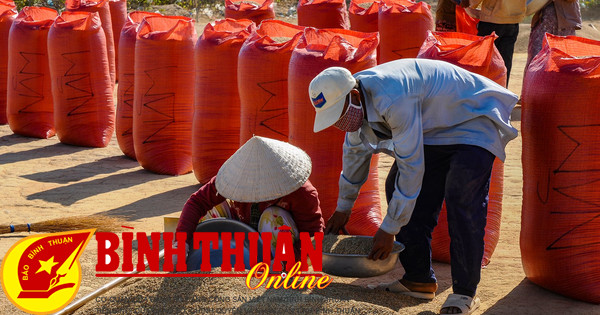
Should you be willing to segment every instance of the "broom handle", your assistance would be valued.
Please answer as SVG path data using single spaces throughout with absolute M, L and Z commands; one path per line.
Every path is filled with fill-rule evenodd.
M 55 315 L 71 314 L 91 300 L 117 286 L 129 278 L 129 276 L 122 276 L 124 277 L 119 277 L 108 283 L 104 285 L 95 291 L 83 297 L 75 302 L 70 304 L 66 307 L 60 311 L 54 314 Z M 159 252 L 159 259 L 164 258 L 164 249 Z M 127 275 L 131 275 L 139 273 L 139 271 L 136 270 L 129 272 L 128 271 Z M 148 261 L 145 261 L 145 268 L 149 265 Z
M 17 232 L 23 232 L 28 231 L 26 232 L 31 232 L 31 225 L 30 223 L 26 223 L 26 224 L 11 225 L 7 226 L 3 226 L 1 232 L 0 230 L 0 234 L 5 234 Z

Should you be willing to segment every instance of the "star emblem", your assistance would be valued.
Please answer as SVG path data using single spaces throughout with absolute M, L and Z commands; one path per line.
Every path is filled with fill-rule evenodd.
M 51 258 L 46 261 L 39 260 L 41 266 L 40 267 L 36 272 L 36 274 L 40 272 L 45 271 L 49 274 L 51 274 L 52 268 L 59 262 L 54 262 L 54 256 L 51 257 Z

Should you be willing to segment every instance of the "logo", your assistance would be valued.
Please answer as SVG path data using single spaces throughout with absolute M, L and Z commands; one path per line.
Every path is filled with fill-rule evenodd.
M 316 108 L 321 108 L 326 102 L 326 98 L 325 100 L 324 96 L 322 92 L 317 96 L 318 97 L 312 98 L 313 106 Z
M 194 232 L 190 246 L 191 250 L 186 262 L 186 233 L 180 232 L 151 232 L 150 237 L 144 232 L 136 232 L 138 263 L 134 265 L 132 244 L 134 239 L 134 232 L 123 232 L 120 236 L 111 232 L 96 232 L 96 239 L 98 246 L 98 262 L 96 266 L 96 277 L 165 277 L 165 273 L 132 273 L 133 271 L 144 272 L 148 267 L 151 272 L 180 272 L 188 270 L 199 270 L 203 272 L 210 272 L 213 267 L 220 266 L 222 272 L 251 270 L 246 274 L 216 273 L 200 273 L 174 274 L 178 277 L 246 277 L 246 287 L 253 290 L 264 285 L 266 289 L 275 288 L 294 289 L 315 288 L 324 289 L 333 281 L 327 274 L 309 273 L 309 260 L 313 272 L 322 271 L 322 242 L 324 236 L 322 232 L 315 232 L 313 238 L 306 232 L 299 232 L 299 260 L 296 261 L 293 236 L 288 226 L 280 226 L 276 235 L 271 232 Z M 119 256 L 117 250 L 122 244 L 123 256 Z M 159 245 L 161 238 L 164 242 L 164 249 L 160 249 Z M 159 262 L 160 258 L 165 258 L 161 268 Z M 270 241 L 275 237 L 275 243 Z M 152 246 L 148 240 L 152 239 Z
M 30 236 L 21 240 L 11 247 L 4 258 L 1 269 L 2 287 L 9 300 L 20 309 L 26 312 L 37 314 L 47 314 L 60 310 L 74 299 L 81 283 L 81 267 L 78 259 L 95 231 L 95 229 L 83 230 Z

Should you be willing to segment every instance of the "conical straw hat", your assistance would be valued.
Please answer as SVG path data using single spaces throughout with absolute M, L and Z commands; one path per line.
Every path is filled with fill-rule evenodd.
M 259 202 L 277 199 L 286 195 L 300 188 L 308 179 L 311 172 L 312 164 L 309 156 L 303 150 L 288 143 L 258 136 L 254 136 L 235 152 L 219 169 L 216 179 L 216 187 L 219 194 L 231 200 L 241 202 Z

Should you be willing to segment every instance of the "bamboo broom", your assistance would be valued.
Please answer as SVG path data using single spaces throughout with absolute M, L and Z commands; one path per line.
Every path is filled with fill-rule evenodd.
M 15 232 L 40 232 L 49 233 L 73 230 L 88 229 L 95 228 L 97 232 L 109 232 L 122 230 L 122 226 L 125 221 L 123 217 L 116 216 L 94 215 L 89 216 L 77 216 L 48 220 L 39 222 L 4 226 L 0 226 L 0 235 Z

